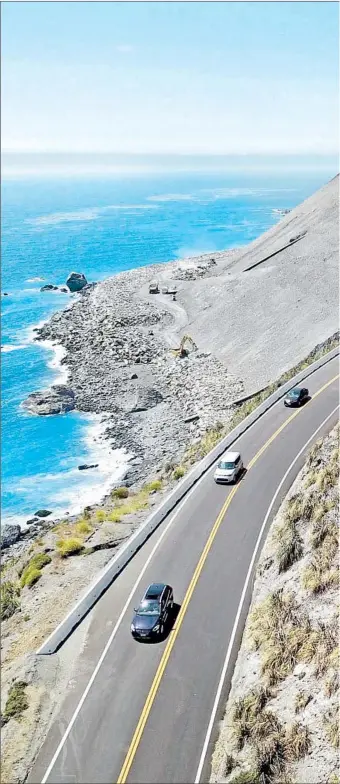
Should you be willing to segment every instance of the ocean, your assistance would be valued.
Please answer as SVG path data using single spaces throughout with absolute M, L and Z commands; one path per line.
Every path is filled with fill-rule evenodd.
M 121 271 L 207 252 L 232 248 L 249 243 L 281 218 L 276 210 L 291 209 L 328 181 L 337 172 L 312 169 L 285 172 L 210 171 L 116 173 L 109 176 L 93 175 L 84 176 L 4 178 L 2 185 L 2 294 L 1 324 L 2 382 L 2 524 L 15 521 L 23 524 L 39 508 L 51 509 L 54 516 L 78 512 L 86 505 L 99 500 L 112 484 L 124 474 L 127 456 L 104 443 L 99 419 L 72 412 L 64 416 L 32 417 L 20 405 L 28 394 L 66 378 L 60 361 L 63 352 L 32 342 L 32 328 L 69 303 L 69 294 L 39 292 L 43 283 L 64 284 L 70 271 L 84 272 L 89 282 L 98 281 Z M 77 465 L 84 462 L 99 463 L 99 469 L 80 472 Z

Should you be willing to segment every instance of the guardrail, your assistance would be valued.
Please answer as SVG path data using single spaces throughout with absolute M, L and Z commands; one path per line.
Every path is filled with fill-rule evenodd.
M 225 450 L 229 447 L 279 400 L 292 388 L 336 357 L 339 353 L 339 347 L 337 347 L 292 378 L 280 387 L 252 412 L 210 451 L 208 455 L 192 468 L 189 472 L 169 494 L 160 505 L 147 519 L 144 523 L 127 541 L 110 561 L 64 619 L 45 641 L 37 651 L 37 655 L 49 655 L 55 653 L 76 627 L 87 614 L 100 597 L 157 528 L 188 492 L 215 462 Z

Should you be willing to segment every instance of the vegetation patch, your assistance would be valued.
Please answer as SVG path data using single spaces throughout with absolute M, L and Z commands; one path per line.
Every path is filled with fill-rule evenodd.
M 299 691 L 296 696 L 295 701 L 295 713 L 298 713 L 304 710 L 304 708 L 308 705 L 312 698 L 312 696 L 303 691 Z
M 103 510 L 100 509 L 96 511 L 95 515 L 98 522 L 104 522 L 107 518 L 107 513 Z
M 181 478 L 185 475 L 185 470 L 184 466 L 177 466 L 174 470 L 172 474 L 173 478 L 176 480 L 180 479 Z
M 57 550 L 62 559 L 67 557 L 81 553 L 84 548 L 83 544 L 81 540 L 77 538 L 70 538 L 66 539 L 59 539 L 56 544 Z
M 336 706 L 336 708 L 326 714 L 324 718 L 324 727 L 325 733 L 330 743 L 333 748 L 338 749 L 340 745 L 339 718 L 339 706 Z
M 82 535 L 86 535 L 91 533 L 93 529 L 91 525 L 87 520 L 83 519 L 81 519 L 76 523 L 75 528 L 75 529 L 77 533 Z
M 1 581 L 1 599 L 0 603 L 1 611 L 1 621 L 7 620 L 9 618 L 20 608 L 20 590 L 19 586 L 11 581 L 7 580 L 8 581 Z
M 23 713 L 29 706 L 26 691 L 27 683 L 24 681 L 16 681 L 10 688 L 4 711 L 3 718 L 6 722 L 13 718 L 20 719 Z
M 286 571 L 297 561 L 303 556 L 303 545 L 301 537 L 298 532 L 296 522 L 286 521 L 275 531 L 276 551 L 276 557 L 279 573 Z
M 161 490 L 162 488 L 162 482 L 160 479 L 156 479 L 145 485 L 145 491 L 148 493 L 156 492 Z
M 112 491 L 112 497 L 115 498 L 120 499 L 124 499 L 128 498 L 129 494 L 129 491 L 127 487 L 122 486 L 117 488 Z
M 31 558 L 26 566 L 22 571 L 20 583 L 22 588 L 25 586 L 31 587 L 39 580 L 42 575 L 42 571 L 43 567 L 51 562 L 52 558 L 46 553 L 38 553 Z

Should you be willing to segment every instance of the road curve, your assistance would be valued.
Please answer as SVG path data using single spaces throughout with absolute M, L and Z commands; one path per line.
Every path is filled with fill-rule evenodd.
M 158 529 L 102 598 L 92 613 L 86 644 L 74 688 L 67 696 L 58 720 L 54 722 L 28 779 L 28 783 L 69 784 L 99 784 L 159 782 L 178 784 L 207 780 L 209 773 L 208 757 L 201 754 L 211 743 L 209 729 L 214 725 L 216 701 L 229 644 L 234 632 L 242 594 L 260 531 L 271 507 L 267 525 L 303 463 L 305 453 L 316 439 L 331 429 L 338 419 L 339 387 L 338 356 L 312 375 L 306 383 L 313 397 L 303 408 L 293 411 L 286 409 L 281 400 L 240 437 L 235 447 L 240 450 L 247 470 L 240 482 L 232 488 L 214 485 L 212 468 L 187 495 L 178 508 Z M 130 623 L 134 607 L 150 581 L 160 581 L 171 583 L 179 608 L 175 622 L 166 639 L 157 645 L 138 644 L 130 636 Z

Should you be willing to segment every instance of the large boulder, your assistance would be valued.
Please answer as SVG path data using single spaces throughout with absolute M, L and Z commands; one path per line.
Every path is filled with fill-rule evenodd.
M 52 513 L 50 510 L 44 509 L 39 509 L 38 511 L 34 513 L 35 517 L 42 518 L 44 518 L 48 516 Z
M 84 288 L 87 284 L 87 280 L 84 274 L 81 273 L 71 272 L 67 279 L 66 284 L 68 288 L 72 293 L 77 292 Z
M 71 412 L 75 407 L 75 396 L 73 390 L 64 385 L 54 385 L 48 390 L 37 392 L 30 394 L 23 404 L 23 405 L 30 413 L 41 416 Z
M 14 524 L 6 524 L 1 531 L 1 549 L 5 549 L 16 543 L 20 539 L 21 533 L 21 529 L 20 525 Z

